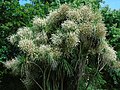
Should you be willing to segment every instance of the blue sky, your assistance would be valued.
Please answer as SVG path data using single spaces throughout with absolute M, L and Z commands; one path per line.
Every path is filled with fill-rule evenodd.
M 19 1 L 21 5 L 23 5 L 27 3 L 30 3 L 30 0 L 21 0 Z
M 105 2 L 105 4 L 101 6 L 103 6 L 110 5 L 108 6 L 112 9 L 120 9 L 120 0 L 104 0 Z M 20 4 L 23 5 L 26 3 L 30 3 L 30 1 L 28 0 L 20 0 Z
M 120 9 L 120 0 L 104 0 L 105 2 L 105 4 L 101 6 L 103 6 L 110 5 L 108 6 L 112 9 L 118 9 L 116 10 Z

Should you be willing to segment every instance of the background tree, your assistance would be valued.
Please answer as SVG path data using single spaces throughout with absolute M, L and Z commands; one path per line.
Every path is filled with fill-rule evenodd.
M 101 9 L 101 13 L 103 14 L 104 19 L 103 19 L 107 28 L 108 33 L 107 35 L 107 39 L 109 42 L 109 44 L 111 44 L 117 52 L 118 60 L 120 60 L 120 18 L 119 20 L 120 14 L 120 10 L 111 10 L 108 6 L 106 7 L 105 7 Z M 106 79 L 106 77 L 108 77 L 106 81 L 107 81 L 107 87 L 118 89 L 120 88 L 118 84 L 120 83 L 120 69 L 109 69 L 107 66 L 104 72 L 105 73 L 107 74 L 104 74 Z M 109 81 L 108 79 L 109 77 Z

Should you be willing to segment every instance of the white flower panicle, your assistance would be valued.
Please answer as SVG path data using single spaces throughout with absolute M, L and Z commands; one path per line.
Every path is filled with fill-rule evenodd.
M 59 14 L 57 10 L 55 11 L 52 12 L 52 10 L 46 18 L 47 23 L 48 25 L 51 24 L 49 25 L 54 24 L 55 25 L 57 21 L 58 23 L 60 15 L 61 14 Z
M 111 47 L 109 46 L 105 40 L 103 40 L 99 46 L 97 50 L 97 53 L 99 53 L 103 55 L 103 58 L 105 62 L 112 62 L 116 61 L 117 57 L 116 55 L 116 51 Z
M 66 15 L 69 20 L 70 18 L 70 20 L 79 22 L 81 18 L 79 13 L 77 9 L 72 9 L 74 10 L 70 9 L 72 10 L 67 11 L 67 15 Z
M 46 19 L 38 18 L 40 17 L 36 17 L 34 18 L 33 19 L 33 25 L 35 25 L 41 27 L 46 25 Z
M 106 28 L 104 24 L 102 23 L 97 23 L 96 28 L 96 36 L 99 37 L 105 37 L 106 35 Z
M 72 9 L 68 11 L 67 12 L 67 16 L 69 20 L 70 18 L 70 20 L 79 22 L 80 23 L 89 21 L 87 22 L 93 22 L 94 21 L 94 17 L 95 15 L 92 11 L 90 7 L 86 6 L 83 6 L 78 9 Z M 96 18 L 97 18 L 97 17 L 96 16 Z
M 84 21 L 89 21 L 90 22 L 94 20 L 94 14 L 91 9 L 91 8 L 87 6 L 84 6 L 80 8 L 78 12 L 79 12 L 81 19 L 84 23 Z
M 93 27 L 92 23 L 88 22 L 86 23 L 82 23 L 79 28 L 81 34 L 85 35 L 86 36 L 91 36 L 93 33 Z
M 79 43 L 79 39 L 77 34 L 73 32 L 69 32 L 71 33 L 68 33 L 66 40 L 67 45 L 70 49 L 70 47 L 74 47 Z
M 113 67 L 116 68 L 120 68 L 120 62 L 116 60 L 116 61 L 113 62 Z
M 7 39 L 13 44 L 16 42 L 17 42 L 18 38 L 17 40 L 17 35 L 14 34 L 12 35 Z
M 109 46 L 105 39 L 102 39 L 100 44 L 97 50 L 99 54 L 100 53 L 103 53 L 104 49 Z
M 42 45 L 37 49 L 37 54 L 39 54 L 35 56 L 39 56 L 35 58 L 37 58 L 45 60 L 45 62 L 52 63 L 56 61 L 60 56 L 61 54 L 59 50 L 55 48 L 53 48 L 49 45 L 46 45 L 42 44 L 44 45 L 40 44 Z M 49 60 L 48 61 L 48 59 L 49 59 Z
M 117 57 L 116 55 L 116 51 L 113 50 L 113 48 L 107 45 L 106 44 L 105 51 L 103 54 L 103 58 L 106 59 L 104 60 L 108 62 L 111 61 L 113 62 L 116 61 Z
M 60 34 L 52 34 L 51 36 L 51 40 L 54 45 L 58 45 L 62 44 L 62 33 L 58 33 Z
M 49 45 L 47 45 L 41 44 L 39 48 L 37 50 L 40 54 L 44 54 L 49 53 L 49 54 L 57 56 L 59 54 L 60 56 L 59 50 L 55 48 L 54 49 Z
M 66 18 L 66 14 L 69 9 L 69 7 L 68 6 L 64 4 L 65 5 L 60 5 L 62 6 L 58 9 L 50 12 L 48 16 L 46 17 L 47 23 L 48 24 L 52 25 L 56 25 L 59 21 L 64 20 Z
M 69 6 L 65 4 L 63 4 L 63 6 L 62 4 L 58 10 L 59 13 L 65 15 L 66 15 L 67 11 L 69 11 Z
M 50 55 L 53 55 L 54 60 L 56 60 L 56 61 L 60 58 L 61 54 L 60 49 L 58 48 L 52 48 L 51 53 L 54 53 Z
M 11 68 L 15 68 L 15 65 L 16 67 L 19 62 L 16 57 L 15 59 L 9 60 L 11 61 L 6 61 L 5 64 L 6 67 L 10 69 Z
M 94 14 L 94 18 L 95 22 L 102 22 L 103 24 L 102 18 L 103 20 L 103 18 L 100 12 L 95 12 Z
M 39 45 L 43 43 L 43 44 L 47 43 L 48 38 L 46 33 L 43 31 L 44 32 L 37 33 L 35 36 L 34 42 L 38 44 L 36 45 Z
M 63 21 L 65 22 L 61 24 L 62 28 L 63 29 L 68 31 L 72 30 L 76 30 L 77 26 L 77 24 L 74 24 L 76 23 L 70 20 L 65 20 L 67 21 Z
M 51 49 L 50 45 L 47 45 L 41 44 L 39 48 L 38 47 L 38 52 L 42 54 L 43 54 L 47 53 L 51 51 Z
M 29 29 L 31 28 L 25 27 L 21 28 L 19 28 L 17 32 L 17 35 L 22 39 L 31 39 L 33 35 L 32 31 Z
M 24 51 L 29 53 L 30 54 L 34 54 L 35 50 L 36 52 L 36 47 L 32 40 L 24 39 L 25 40 L 20 40 L 18 46 L 19 47 Z

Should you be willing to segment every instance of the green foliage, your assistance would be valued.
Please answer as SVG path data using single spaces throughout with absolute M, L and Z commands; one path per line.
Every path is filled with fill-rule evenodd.
M 106 82 L 103 76 L 102 72 L 98 72 L 96 69 L 95 67 L 94 69 L 94 65 L 92 68 L 87 66 L 86 69 L 87 70 L 85 74 L 85 75 L 80 82 L 80 85 L 79 90 L 87 90 L 85 89 L 90 90 L 97 90 L 95 89 L 99 90 L 98 89 L 102 90 L 107 89 L 105 86 Z
M 73 5 L 79 7 L 77 6 L 84 5 L 88 5 L 92 6 L 93 9 L 96 10 L 100 8 L 100 3 L 104 3 L 103 0 L 73 0 Z
M 110 28 L 109 35 L 109 41 L 112 46 L 114 46 L 115 50 L 119 52 L 117 52 L 118 58 L 120 58 L 120 52 L 119 54 L 120 50 L 120 28 L 117 28 L 113 26 Z
M 7 50 L 8 52 L 7 47 L 3 46 L 2 47 L 1 49 L 0 47 L 0 61 L 6 60 L 7 58 L 6 54 L 8 53 Z
M 120 49 L 120 18 L 119 20 L 120 14 L 120 10 L 113 10 L 113 11 L 108 8 L 110 7 L 106 7 L 101 10 L 101 11 L 104 17 L 104 21 L 106 25 L 108 33 L 108 36 L 107 37 L 110 43 L 115 49 L 118 53 L 118 56 L 120 59 L 119 55 L 120 57 L 119 53 Z
M 118 60 L 120 60 L 120 17 L 119 19 L 120 15 L 120 10 L 112 10 L 108 7 L 105 7 L 101 9 L 101 11 L 103 15 L 104 19 L 103 19 L 107 28 L 108 33 L 107 38 L 109 42 L 114 48 L 117 52 Z M 120 78 L 119 73 L 120 75 L 119 69 L 111 69 L 107 68 L 106 67 L 105 72 L 109 74 L 106 76 L 109 76 L 110 80 L 107 81 L 106 79 L 107 83 L 109 83 L 110 86 L 107 86 L 115 89 L 116 89 L 120 88 L 118 84 L 119 82 L 120 84 Z

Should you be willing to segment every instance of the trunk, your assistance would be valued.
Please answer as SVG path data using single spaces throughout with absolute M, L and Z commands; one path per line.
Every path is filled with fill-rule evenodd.
M 74 77 L 75 76 L 73 79 L 72 85 L 70 90 L 79 90 L 79 83 L 82 77 L 85 66 L 86 60 L 86 54 L 85 57 L 82 57 L 81 60 L 80 64 L 78 65 L 76 69 L 75 73 Z

